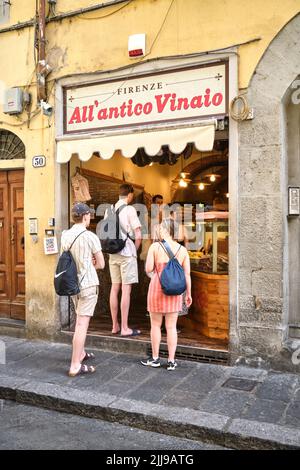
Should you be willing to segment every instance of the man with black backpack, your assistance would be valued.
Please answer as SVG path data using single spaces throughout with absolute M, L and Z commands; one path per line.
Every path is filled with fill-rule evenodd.
M 75 223 L 72 228 L 63 232 L 61 240 L 61 250 L 64 252 L 70 252 L 75 262 L 77 270 L 79 293 L 72 296 L 77 316 L 75 330 L 73 340 L 73 347 L 71 364 L 69 372 L 69 376 L 73 377 L 85 373 L 91 373 L 95 371 L 94 367 L 83 364 L 83 362 L 94 357 L 93 353 L 87 353 L 84 348 L 89 322 L 94 313 L 98 298 L 98 291 L 99 281 L 96 269 L 104 269 L 105 263 L 100 242 L 97 236 L 86 228 L 90 225 L 91 212 L 94 210 L 84 203 L 75 203 L 72 209 L 72 218 Z M 55 277 L 64 276 L 64 271 L 55 273 Z
M 110 306 L 112 321 L 112 334 L 120 333 L 122 337 L 136 336 L 142 333 L 137 329 L 128 328 L 128 313 L 129 313 L 132 284 L 138 283 L 137 251 L 141 243 L 141 224 L 135 208 L 129 204 L 133 201 L 134 193 L 133 185 L 127 184 L 121 184 L 119 192 L 119 200 L 112 209 L 115 215 L 116 225 L 115 229 L 119 232 L 114 238 L 101 238 L 104 251 L 109 253 L 109 265 L 112 284 L 110 296 Z M 122 287 L 121 308 L 121 327 L 118 321 L 118 306 L 119 308 L 118 293 Z M 106 222 L 111 215 L 107 211 L 106 218 L 103 223 L 104 232 Z

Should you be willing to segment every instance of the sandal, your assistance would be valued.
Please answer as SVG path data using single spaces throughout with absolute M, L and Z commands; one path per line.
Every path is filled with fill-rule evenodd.
M 75 377 L 82 374 L 94 373 L 96 369 L 92 366 L 89 366 L 82 364 L 78 372 L 74 373 L 69 372 L 68 375 L 71 377 Z
M 93 353 L 87 353 L 87 351 L 84 357 L 81 362 L 81 363 L 90 359 L 95 359 L 95 354 Z
M 141 334 L 141 331 L 137 329 L 133 328 L 132 327 L 132 332 L 131 334 L 123 335 L 119 335 L 122 337 L 126 337 L 137 336 Z

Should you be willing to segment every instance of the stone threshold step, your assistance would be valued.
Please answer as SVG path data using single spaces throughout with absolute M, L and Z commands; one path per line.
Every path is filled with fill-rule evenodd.
M 14 377 L 2 376 L 0 380 L 0 398 L 72 414 L 114 422 L 129 426 L 183 438 L 191 439 L 235 449 L 275 449 L 300 449 L 300 430 L 272 424 L 240 419 L 233 419 L 227 416 L 184 408 L 178 408 L 116 397 L 116 396 L 88 391 L 83 391 L 65 386 L 31 381 Z
M 116 337 L 95 335 L 88 333 L 86 341 L 86 347 L 97 348 L 102 350 L 139 355 L 149 355 L 151 348 L 151 341 Z M 176 356 L 179 359 L 200 362 L 228 365 L 229 361 L 229 355 L 228 351 L 224 350 L 211 349 L 200 347 L 196 347 L 177 345 Z M 70 343 L 74 333 L 63 331 L 58 333 L 55 340 L 59 342 Z M 167 357 L 167 344 L 163 342 L 161 344 L 161 357 Z

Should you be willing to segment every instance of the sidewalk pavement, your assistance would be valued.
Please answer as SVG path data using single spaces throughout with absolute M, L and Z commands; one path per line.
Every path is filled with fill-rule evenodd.
M 0 336 L 0 340 L 5 343 L 6 363 L 2 364 L 4 357 L 0 355 L 0 398 L 57 410 L 83 416 L 102 419 L 148 430 L 238 449 L 300 449 L 300 376 L 293 374 L 240 366 L 233 367 L 179 360 L 179 367 L 174 371 L 167 371 L 163 360 L 163 367 L 156 369 L 140 365 L 138 356 L 94 349 L 96 358 L 89 363 L 96 366 L 96 373 L 71 378 L 67 375 L 71 350 L 69 345 Z

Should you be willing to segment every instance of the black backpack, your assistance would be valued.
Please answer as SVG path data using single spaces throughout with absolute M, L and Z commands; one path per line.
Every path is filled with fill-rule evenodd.
M 55 290 L 57 295 L 62 296 L 68 296 L 77 295 L 80 291 L 80 284 L 78 281 L 78 274 L 76 264 L 72 255 L 70 251 L 74 243 L 79 236 L 87 230 L 83 230 L 79 235 L 78 234 L 72 243 L 68 251 L 64 251 L 59 258 L 54 278 L 54 284 Z
M 113 205 L 108 209 L 106 218 L 102 220 L 99 224 L 99 231 L 96 232 L 100 240 L 103 253 L 114 254 L 119 253 L 125 246 L 128 238 L 131 239 L 128 233 L 124 231 L 120 223 L 119 217 L 119 213 L 126 207 L 126 203 L 116 210 Z M 126 239 L 122 238 L 120 231 L 126 234 Z

